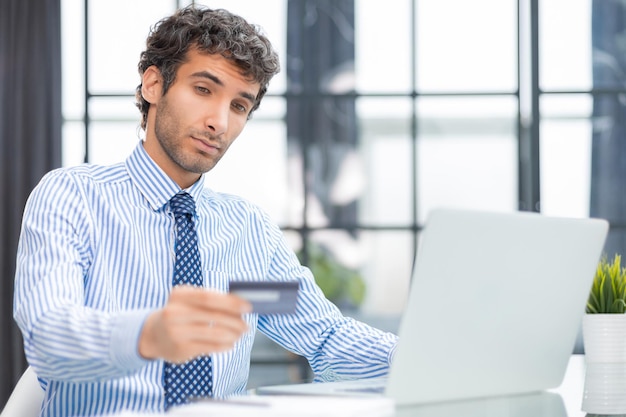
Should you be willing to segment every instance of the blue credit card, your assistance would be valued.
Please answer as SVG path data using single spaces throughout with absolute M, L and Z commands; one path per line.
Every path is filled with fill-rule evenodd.
M 299 281 L 295 280 L 291 281 L 270 282 L 266 281 L 231 281 L 229 285 L 229 292 L 238 296 L 250 302 L 253 307 L 253 313 L 264 315 L 275 314 L 291 314 L 295 313 L 299 286 Z

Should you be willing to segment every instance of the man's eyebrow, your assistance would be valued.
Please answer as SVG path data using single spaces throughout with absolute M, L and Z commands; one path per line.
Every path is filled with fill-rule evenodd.
M 221 86 L 223 86 L 224 85 L 221 79 L 207 71 L 199 71 L 192 74 L 190 75 L 193 77 L 200 78 L 204 78 L 208 79 Z
M 240 96 L 246 99 L 252 103 L 254 103 L 256 99 L 256 97 L 248 92 L 242 91 L 241 93 L 240 91 Z
M 190 75 L 193 77 L 200 78 L 204 78 L 208 79 L 212 81 L 216 84 L 220 86 L 224 86 L 223 81 L 218 77 L 211 73 L 207 71 L 199 71 Z M 254 95 L 249 93 L 245 91 L 239 92 L 240 96 L 248 100 L 252 103 L 254 103 L 256 99 Z

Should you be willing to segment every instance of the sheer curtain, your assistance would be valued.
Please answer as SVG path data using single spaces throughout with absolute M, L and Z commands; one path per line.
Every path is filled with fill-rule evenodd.
M 1 0 L 0 5 L 0 154 L 0 262 L 0 369 L 0 409 L 4 406 L 15 384 L 26 367 L 21 336 L 12 316 L 15 257 L 23 208 L 28 195 L 45 172 L 61 165 L 61 132 L 62 120 L 61 97 L 61 57 L 60 0 Z

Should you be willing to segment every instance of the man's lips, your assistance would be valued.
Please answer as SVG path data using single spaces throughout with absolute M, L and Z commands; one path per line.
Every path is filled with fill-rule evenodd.
M 219 148 L 220 149 L 218 145 L 211 142 L 209 140 L 192 136 L 192 138 L 198 145 L 201 150 L 207 153 L 215 154 L 219 152 Z

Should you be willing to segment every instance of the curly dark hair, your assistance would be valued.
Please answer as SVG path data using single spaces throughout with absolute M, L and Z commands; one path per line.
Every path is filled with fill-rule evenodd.
M 248 118 L 258 107 L 267 90 L 271 78 L 280 71 L 280 66 L 278 56 L 267 38 L 258 26 L 249 23 L 241 17 L 223 9 L 210 9 L 195 5 L 190 5 L 159 21 L 152 29 L 146 41 L 146 50 L 141 53 L 138 68 L 140 76 L 152 65 L 158 68 L 163 78 L 163 94 L 165 94 L 175 79 L 178 68 L 186 61 L 188 51 L 192 48 L 211 54 L 220 54 L 235 63 L 245 77 L 260 84 L 260 89 Z M 142 114 L 141 128 L 146 129 L 148 109 L 150 105 L 141 95 L 142 83 L 136 87 L 136 104 Z

